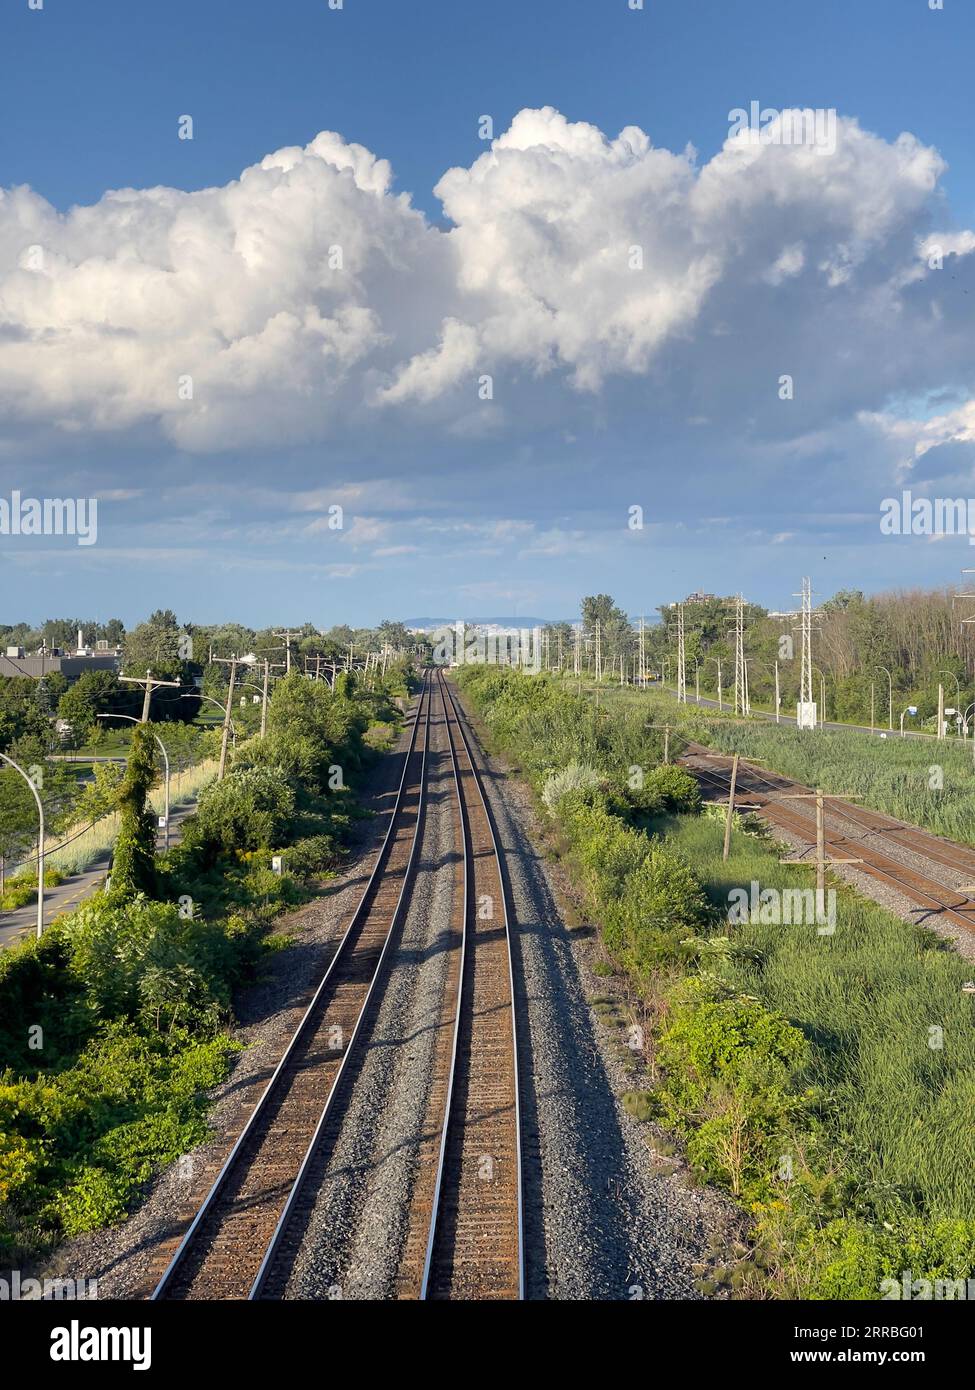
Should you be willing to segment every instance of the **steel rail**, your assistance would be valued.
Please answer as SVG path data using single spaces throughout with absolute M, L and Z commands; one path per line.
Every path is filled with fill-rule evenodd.
M 463 870 L 463 907 L 460 956 L 455 1007 L 455 1014 L 450 1053 L 449 1076 L 440 1135 L 439 1152 L 420 1294 L 421 1300 L 427 1300 L 437 1226 L 446 1157 L 447 1138 L 455 1086 L 467 949 L 467 929 L 471 879 L 472 855 L 467 806 L 462 792 L 460 772 L 454 740 L 451 732 L 443 678 L 440 674 L 438 681 L 461 824 L 464 849 Z
M 500 887 L 506 949 L 508 986 L 511 1003 L 511 1040 L 515 1174 L 517 1298 L 523 1301 L 525 1293 L 523 1167 L 521 1135 L 522 1130 L 518 1057 L 517 1006 L 514 983 L 511 919 L 508 888 L 496 825 L 484 792 L 483 783 L 454 696 L 440 670 L 438 676 L 442 693 L 446 695 L 444 709 L 446 717 L 448 702 L 453 718 L 453 726 L 447 716 L 447 727 L 453 762 L 460 788 L 459 768 L 452 728 L 458 731 L 485 818 Z M 438 1173 L 420 1299 L 430 1299 L 430 1285 L 445 1185 L 444 1180 L 447 1146 L 453 1124 L 452 1103 L 456 1082 L 465 973 L 461 970 L 457 1014 L 454 1035 L 447 1103 L 441 1139 Z M 473 867 L 474 849 L 465 795 L 461 793 L 460 800 L 465 831 L 465 897 L 464 944 L 465 953 L 468 934 L 468 897 L 469 869 Z
M 390 820 L 372 870 L 347 927 L 311 1000 L 251 1114 L 220 1169 L 150 1297 L 150 1301 L 160 1301 L 193 1247 L 196 1234 L 233 1171 L 245 1143 L 258 1124 L 277 1089 L 280 1078 L 296 1050 L 330 983 L 337 965 L 344 957 L 352 935 L 364 916 L 367 904 L 384 871 L 405 797 L 410 766 L 415 749 L 419 727 L 425 709 L 425 730 L 428 736 L 431 695 L 430 683 L 425 681 L 412 725 L 409 742 Z M 425 788 L 427 739 L 425 738 L 414 844 L 420 822 Z M 399 901 L 389 927 L 390 934 L 399 912 Z M 404 873 L 404 887 L 409 873 Z
M 826 829 L 826 843 L 834 848 L 843 848 L 846 841 L 858 848 L 863 856 L 859 869 L 868 876 L 889 884 L 914 903 L 917 910 L 942 917 L 970 932 L 975 931 L 975 918 L 962 915 L 962 911 L 975 913 L 975 901 L 961 890 L 933 879 L 842 833 Z M 786 808 L 774 797 L 766 797 L 766 801 L 754 811 L 808 842 L 814 848 L 814 834 L 809 835 L 810 817 L 792 807 Z M 719 769 L 693 767 L 694 773 L 726 794 L 728 783 Z M 923 851 L 912 846 L 901 845 L 923 858 Z M 962 899 L 953 903 L 944 901 L 944 894 Z M 750 795 L 764 796 L 763 791 L 751 789 Z M 826 815 L 839 814 L 830 805 Z M 767 780 L 763 773 L 758 773 L 756 780 Z M 749 795 L 749 788 L 741 785 L 742 792 Z M 788 861 L 801 866 L 804 860 Z
M 390 925 L 373 976 L 340 1065 L 288 1196 L 249 1292 L 248 1300 L 260 1298 L 303 1188 L 308 1169 L 315 1159 L 325 1125 L 331 1119 L 333 1105 L 383 971 L 396 928 L 399 923 L 411 887 L 415 865 L 421 841 L 426 802 L 427 772 L 432 686 L 427 693 L 425 734 L 418 806 L 413 838 L 397 901 L 390 920 Z

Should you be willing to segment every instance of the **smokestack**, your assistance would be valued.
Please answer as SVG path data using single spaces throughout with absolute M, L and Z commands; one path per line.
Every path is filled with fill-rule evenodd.
M 78 630 L 77 641 L 78 645 L 77 648 L 79 653 L 84 652 L 84 640 L 83 629 L 79 628 Z

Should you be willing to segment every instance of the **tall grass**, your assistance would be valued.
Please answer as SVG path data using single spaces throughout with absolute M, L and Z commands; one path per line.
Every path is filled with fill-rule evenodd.
M 975 772 L 971 749 L 958 740 L 924 741 L 832 730 L 800 731 L 793 726 L 744 721 L 681 706 L 665 698 L 633 691 L 603 692 L 600 700 L 632 719 L 634 710 L 643 710 L 648 721 L 668 724 L 682 734 L 722 752 L 737 752 L 765 763 L 772 770 L 810 786 L 820 786 L 825 792 L 858 795 L 863 805 L 963 843 L 975 845 Z
M 872 1208 L 882 1220 L 912 1208 L 933 1217 L 975 1219 L 975 1170 L 970 1153 L 975 1114 L 975 998 L 961 992 L 972 968 L 924 929 L 908 925 L 848 889 L 839 888 L 835 934 L 819 935 L 815 926 L 770 926 L 752 922 L 730 929 L 735 944 L 755 950 L 734 953 L 731 966 L 739 986 L 801 1027 L 813 1044 L 810 1083 L 822 1088 L 827 1100 L 827 1125 L 837 1166 L 856 1175 L 859 1203 Z M 716 906 L 726 909 L 730 889 L 758 881 L 763 889 L 795 887 L 798 870 L 779 863 L 775 848 L 743 833 L 734 834 L 729 861 L 722 862 L 722 827 L 713 820 L 683 816 L 672 823 L 672 840 L 687 856 Z
M 728 862 L 722 860 L 723 824 L 708 816 L 643 814 L 618 765 L 643 764 L 650 724 L 678 725 L 688 736 L 766 759 L 787 774 L 840 791 L 873 788 L 879 800 L 899 787 L 903 800 L 880 805 L 910 819 L 908 794 L 937 754 L 942 754 L 946 786 L 961 778 L 964 749 L 872 742 L 865 735 L 828 735 L 762 728 L 681 709 L 638 692 L 600 690 L 600 710 L 537 678 L 464 674 L 459 677 L 494 731 L 538 787 L 546 785 L 544 769 L 564 769 L 581 754 L 607 778 L 609 792 L 570 793 L 555 806 L 571 850 L 569 861 L 601 922 L 603 943 L 657 1021 L 657 1055 L 664 1077 L 655 1094 L 667 1119 L 686 1138 L 688 1155 L 702 1177 L 725 1183 L 753 1212 L 756 1273 L 742 1265 L 730 1273 L 731 1286 L 806 1298 L 877 1298 L 885 1280 L 909 1268 L 924 1278 L 968 1278 L 975 1270 L 975 1169 L 970 1156 L 975 1104 L 975 996 L 963 990 L 972 968 L 935 934 L 897 918 L 844 885 L 837 886 L 836 929 L 727 920 L 731 889 L 811 889 L 808 867 L 780 863 L 780 847 L 737 820 Z M 672 904 L 646 872 L 663 849 L 663 860 L 683 865 L 687 880 Z M 783 1074 L 769 1040 L 791 1033 L 806 1042 Z M 693 908 L 702 887 L 712 907 Z

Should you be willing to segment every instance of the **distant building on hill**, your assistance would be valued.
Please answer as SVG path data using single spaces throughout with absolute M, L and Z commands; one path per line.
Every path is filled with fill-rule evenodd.
M 93 647 L 85 643 L 83 634 L 79 629 L 77 650 L 70 652 L 57 647 L 43 648 L 29 655 L 23 647 L 8 645 L 0 657 L 0 677 L 22 677 L 38 679 L 57 673 L 63 674 L 70 685 L 86 672 L 98 670 L 118 671 L 121 664 L 121 648 L 111 646 L 107 641 L 98 640 Z

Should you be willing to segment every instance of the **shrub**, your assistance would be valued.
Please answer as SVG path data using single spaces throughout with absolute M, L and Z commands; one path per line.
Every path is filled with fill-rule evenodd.
M 295 808 L 295 791 L 281 768 L 268 766 L 237 767 L 221 782 L 214 782 L 202 792 L 196 814 L 185 829 L 184 838 L 189 848 L 198 850 L 205 864 L 213 864 L 221 854 L 268 849 L 284 840 Z
M 549 776 L 542 790 L 542 800 L 550 814 L 555 814 L 560 803 L 565 796 L 574 793 L 581 793 L 598 788 L 603 780 L 598 772 L 590 766 L 572 762 L 564 769 Z
M 683 938 L 693 936 L 708 916 L 708 903 L 702 888 L 686 861 L 662 842 L 644 840 L 646 850 L 640 863 L 627 874 L 619 892 L 604 904 L 604 937 L 608 947 L 626 969 L 644 978 L 660 965 L 678 957 Z
M 289 872 L 298 876 L 308 876 L 326 871 L 334 866 L 338 857 L 338 851 L 334 838 L 326 833 L 309 837 L 300 841 L 286 852 L 285 863 Z
M 229 1003 L 227 982 L 207 946 L 208 938 L 215 944 L 222 939 L 218 929 L 182 916 L 176 904 L 153 902 L 141 897 L 120 905 L 111 895 L 96 895 L 63 921 L 59 928 L 68 949 L 70 970 L 83 985 L 92 1010 L 100 1017 L 139 1019 L 154 1031 L 192 1023 L 208 1032 L 214 1029 L 219 1005 Z
M 790 1118 L 811 1099 L 796 1090 L 797 1075 L 808 1059 L 808 1046 L 802 1033 L 784 1018 L 748 996 L 727 997 L 721 983 L 698 979 L 692 988 L 675 991 L 670 1023 L 660 1039 L 657 1058 L 667 1075 L 659 1096 L 669 1121 L 688 1135 L 688 1157 L 702 1176 L 725 1183 L 736 1196 L 767 1197 L 774 1167 L 786 1141 Z
M 666 809 L 675 813 L 697 813 L 701 806 L 700 788 L 696 778 L 684 769 L 674 764 L 662 764 L 651 770 L 644 780 L 644 793 L 652 797 L 658 797 Z

